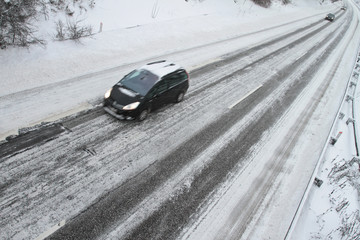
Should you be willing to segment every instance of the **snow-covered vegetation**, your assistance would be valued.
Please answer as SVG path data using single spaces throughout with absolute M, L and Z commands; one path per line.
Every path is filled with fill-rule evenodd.
M 43 28 L 46 24 L 51 30 L 46 33 L 51 35 L 52 40 L 78 40 L 83 37 L 90 36 L 94 33 L 94 26 L 87 24 L 87 16 L 93 14 L 92 10 L 96 8 L 96 0 L 26 0 L 0 0 L 0 46 L 3 50 L 7 45 L 26 46 L 33 43 L 45 44 L 49 37 L 41 34 L 44 30 Z M 273 2 L 285 4 L 290 3 L 292 0 L 248 0 L 248 1 L 263 7 L 270 7 Z M 153 6 L 151 12 L 151 17 L 155 18 L 159 15 L 160 7 L 159 0 L 152 1 Z M 189 5 L 200 4 L 206 0 L 186 0 L 182 3 Z M 238 9 L 245 4 L 247 0 L 236 0 L 232 0 Z M 176 5 L 174 5 L 174 11 L 176 11 Z M 119 6 L 119 4 L 114 4 L 114 6 Z M 101 32 L 102 25 L 99 30 Z
M 0 45 L 3 50 L 8 45 L 14 45 L 27 46 L 32 43 L 38 43 L 45 44 L 45 41 L 37 36 L 38 29 L 38 23 L 44 19 L 45 21 L 52 20 L 51 15 L 57 15 L 63 13 L 68 17 L 66 24 L 61 20 L 56 21 L 56 33 L 55 38 L 59 40 L 69 39 L 73 39 L 75 40 L 92 34 L 92 30 L 91 26 L 80 26 L 80 20 L 70 18 L 75 14 L 75 8 L 84 11 L 95 6 L 95 0 L 84 1 L 68 0 L 42 0 L 38 1 L 34 0 L 4 0 L 0 2 L 0 10 L 1 16 L 0 24 L 1 28 L 0 35 Z

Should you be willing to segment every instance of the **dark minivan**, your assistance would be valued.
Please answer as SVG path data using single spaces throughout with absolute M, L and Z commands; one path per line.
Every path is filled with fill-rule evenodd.
M 327 16 L 325 18 L 325 20 L 331 21 L 331 22 L 335 20 L 335 15 L 331 13 L 327 14 Z
M 121 80 L 105 93 L 104 104 L 104 109 L 106 112 L 119 119 L 126 119 L 128 120 L 136 118 L 141 121 L 145 119 L 152 109 L 158 108 L 165 104 L 173 102 L 179 103 L 183 100 L 189 86 L 189 76 L 185 69 L 176 64 L 163 60 L 161 61 L 153 62 L 131 72 L 122 78 Z

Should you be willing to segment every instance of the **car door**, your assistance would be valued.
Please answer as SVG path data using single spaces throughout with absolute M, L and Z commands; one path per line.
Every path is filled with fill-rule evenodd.
M 187 77 L 187 75 L 185 71 L 178 71 L 176 72 L 171 74 L 167 76 L 165 80 L 168 82 L 168 88 L 166 101 L 169 102 L 173 102 L 175 98 L 176 100 L 177 95 L 181 92 L 185 93 L 187 89 L 188 86 L 186 81 Z
M 167 97 L 168 84 L 167 81 L 162 80 L 156 84 L 150 91 L 148 95 L 148 98 L 151 105 L 153 109 L 160 107 L 164 104 L 166 103 L 168 95 Z

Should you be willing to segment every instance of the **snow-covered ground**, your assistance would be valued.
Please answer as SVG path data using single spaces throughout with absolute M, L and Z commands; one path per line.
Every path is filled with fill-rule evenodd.
M 97 33 L 91 38 L 82 39 L 80 43 L 69 41 L 62 42 L 54 41 L 54 21 L 60 18 L 66 20 L 65 15 L 50 13 L 50 20 L 37 23 L 41 26 L 39 32 L 47 41 L 46 47 L 32 46 L 28 49 L 9 48 L 0 52 L 0 140 L 11 134 L 16 134 L 19 128 L 28 127 L 44 121 L 50 121 L 97 105 L 107 88 L 117 81 L 124 74 L 145 62 L 178 53 L 176 59 L 171 59 L 182 65 L 190 71 L 215 59 L 231 49 L 249 46 L 276 35 L 276 30 L 271 31 L 263 38 L 249 38 L 240 45 L 220 47 L 218 51 L 195 56 L 190 59 L 181 57 L 181 51 L 203 45 L 278 26 L 317 14 L 322 15 L 342 5 L 342 1 L 335 4 L 326 1 L 320 5 L 318 0 L 294 0 L 291 5 L 285 6 L 275 2 L 270 9 L 260 8 L 248 0 L 228 1 L 211 0 L 201 1 L 193 1 L 157 0 L 153 1 L 137 0 L 97 0 L 95 8 L 84 11 L 77 5 L 73 6 L 75 13 L 74 18 L 94 26 L 95 32 L 99 31 L 102 22 L 102 33 Z M 311 180 L 301 208 L 302 214 L 298 214 L 295 220 L 297 224 L 291 232 L 291 239 L 341 239 L 339 234 L 344 233 L 346 225 L 353 231 L 359 231 L 359 163 L 349 164 L 355 155 L 353 123 L 345 124 L 351 116 L 352 102 L 359 104 L 360 87 L 350 86 L 352 82 L 357 82 L 356 74 L 349 79 L 349 94 L 353 95 L 354 101 L 344 101 L 340 112 L 344 113 L 344 117 L 335 122 L 329 137 L 334 137 L 340 130 L 342 134 L 334 146 L 327 145 L 313 176 L 324 181 L 320 188 L 313 185 Z M 356 66 L 357 59 L 349 59 L 349 64 Z M 99 81 L 96 77 L 99 73 L 104 74 L 105 78 Z M 351 47 L 354 52 L 358 53 L 358 43 Z M 355 69 L 354 73 L 359 73 L 360 67 Z M 350 167 L 343 170 L 342 165 Z

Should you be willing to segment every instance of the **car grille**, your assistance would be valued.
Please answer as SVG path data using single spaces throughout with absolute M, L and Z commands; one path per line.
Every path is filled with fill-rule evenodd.
M 119 112 L 117 111 L 119 110 L 111 106 L 108 106 L 108 109 L 115 113 Z
M 123 110 L 121 109 L 125 106 L 118 104 L 115 100 L 112 104 L 113 107 L 119 110 Z

